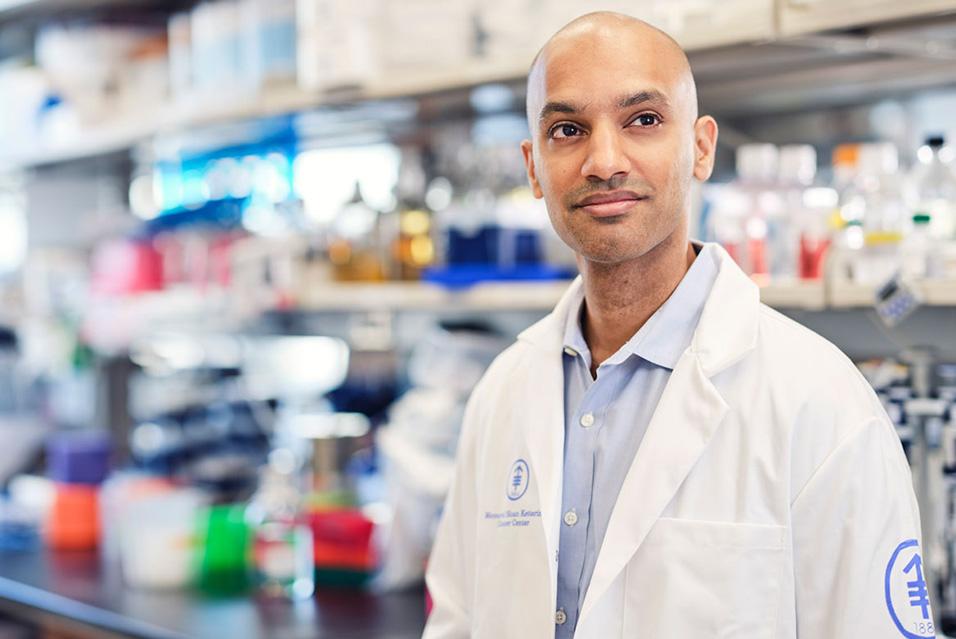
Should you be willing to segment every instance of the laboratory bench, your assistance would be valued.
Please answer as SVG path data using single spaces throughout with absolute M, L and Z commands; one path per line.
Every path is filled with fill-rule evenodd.
M 424 594 L 421 588 L 384 594 L 352 590 L 319 588 L 312 599 L 294 602 L 258 597 L 211 598 L 193 592 L 136 590 L 125 587 L 116 567 L 107 566 L 95 552 L 57 552 L 40 549 L 26 552 L 0 551 L 0 613 L 53 632 L 54 636 L 75 638 L 200 639 L 210 638 L 249 639 L 411 639 L 420 637 L 424 624 Z

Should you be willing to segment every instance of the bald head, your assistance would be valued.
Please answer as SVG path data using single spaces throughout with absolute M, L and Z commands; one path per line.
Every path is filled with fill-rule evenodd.
M 594 12 L 577 18 L 566 25 L 551 37 L 536 55 L 529 71 L 527 95 L 527 113 L 530 129 L 534 131 L 546 98 L 549 78 L 587 60 L 593 60 L 598 63 L 609 57 L 639 67 L 653 67 L 661 79 L 670 86 L 674 107 L 688 117 L 691 122 L 697 118 L 697 102 L 696 87 L 686 54 L 675 40 L 663 31 L 637 18 L 614 12 Z

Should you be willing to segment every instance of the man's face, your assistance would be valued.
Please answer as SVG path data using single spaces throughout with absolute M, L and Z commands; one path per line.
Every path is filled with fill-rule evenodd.
M 529 81 L 529 120 L 533 140 L 522 145 L 534 194 L 545 199 L 552 223 L 560 237 L 579 255 L 592 262 L 611 264 L 632 260 L 647 253 L 685 225 L 687 196 L 694 175 L 706 180 L 712 165 L 712 144 L 702 166 L 693 82 L 681 59 L 662 54 L 659 39 L 614 37 L 602 37 L 552 42 Z M 716 125 L 711 130 L 716 141 Z

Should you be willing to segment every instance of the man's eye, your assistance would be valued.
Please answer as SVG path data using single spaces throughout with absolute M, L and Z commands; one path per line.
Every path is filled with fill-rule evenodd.
M 574 137 L 582 134 L 582 129 L 574 124 L 567 123 L 563 123 L 552 128 L 550 133 L 551 137 L 557 139 Z
M 655 114 L 651 113 L 645 113 L 640 115 L 636 117 L 633 123 L 638 124 L 643 127 L 651 127 L 661 123 L 660 117 Z

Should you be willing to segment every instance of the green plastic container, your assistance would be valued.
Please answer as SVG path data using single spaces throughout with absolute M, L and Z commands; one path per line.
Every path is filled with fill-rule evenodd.
M 205 594 L 216 597 L 225 597 L 247 594 L 251 588 L 251 574 L 250 555 L 251 533 L 245 519 L 245 504 L 240 504 L 211 506 L 200 515 L 200 554 L 198 564 L 198 588 Z

